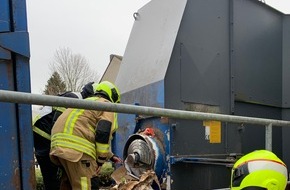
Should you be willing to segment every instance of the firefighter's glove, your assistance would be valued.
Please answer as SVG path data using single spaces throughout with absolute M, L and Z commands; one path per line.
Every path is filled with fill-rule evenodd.
M 97 161 L 96 160 L 98 167 L 101 167 L 106 161 L 106 157 L 104 157 L 98 156 Z
M 121 164 L 123 162 L 121 158 L 120 159 L 117 155 L 113 155 L 110 159 L 110 161 L 112 161 L 114 163 Z
M 90 82 L 86 84 L 82 89 L 81 93 L 84 99 L 93 95 L 94 95 L 94 93 L 93 86 L 92 86 L 94 82 Z

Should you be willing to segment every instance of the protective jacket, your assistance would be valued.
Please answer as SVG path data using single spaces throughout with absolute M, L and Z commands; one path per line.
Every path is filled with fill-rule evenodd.
M 50 147 L 50 141 L 51 135 L 50 137 L 51 130 L 56 120 L 62 113 L 62 112 L 66 109 L 62 107 L 58 107 L 44 106 L 42 109 L 37 112 L 33 119 L 33 129 L 35 154 L 38 156 L 44 156 L 49 155 Z M 83 99 L 80 93 L 76 92 L 66 92 L 58 96 Z
M 108 158 L 112 156 L 110 149 L 110 141 L 111 141 L 113 132 L 118 128 L 116 114 L 112 112 L 108 112 L 92 110 L 76 109 L 67 108 L 63 113 L 57 120 L 54 125 L 52 131 L 51 146 L 51 150 L 50 154 L 52 157 L 55 156 L 67 160 L 71 162 L 78 162 L 82 157 L 84 153 L 89 156 L 93 159 L 102 164 Z M 91 97 L 86 99 L 87 101 L 110 102 L 103 98 L 99 97 Z

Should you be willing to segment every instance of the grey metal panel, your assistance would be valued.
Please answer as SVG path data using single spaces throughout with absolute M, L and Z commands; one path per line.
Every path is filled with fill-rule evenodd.
M 281 82 L 282 74 L 282 13 L 270 8 L 259 1 L 241 0 L 234 0 L 234 34 L 234 57 L 236 68 L 236 76 L 235 80 L 236 86 L 236 99 L 241 101 L 252 102 L 260 104 L 276 106 L 281 106 L 282 100 L 282 80 Z
M 290 120 L 290 108 L 289 110 L 290 104 L 290 88 L 289 84 L 290 78 L 290 42 L 289 44 L 290 38 L 290 15 L 284 15 L 283 20 L 283 50 L 282 54 L 283 64 L 283 71 L 282 69 L 283 75 L 282 81 L 283 83 L 283 95 L 282 99 L 283 103 L 282 118 L 284 120 Z M 290 138 L 289 140 L 290 132 L 290 128 L 286 127 L 282 128 L 282 148 L 283 156 L 282 158 L 286 165 L 290 166 L 290 153 L 289 149 L 290 145 Z
M 119 71 L 121 64 L 120 66 L 122 59 L 122 57 L 117 55 L 110 55 L 110 62 L 105 71 L 103 75 L 100 80 L 100 82 L 103 81 L 109 81 L 113 83 L 115 83 L 117 75 Z
M 261 126 L 253 125 L 243 125 L 243 126 L 240 131 L 242 138 L 242 153 L 248 153 L 254 150 L 260 149 L 264 149 L 265 147 L 265 127 Z M 235 110 L 236 115 L 254 117 L 256 117 L 274 119 L 281 119 L 281 109 L 279 108 L 260 105 L 251 104 L 251 103 L 236 102 L 235 107 L 236 112 Z M 282 128 L 278 127 L 274 127 L 273 130 L 273 150 L 277 155 L 281 157 L 282 155 L 282 137 L 281 139 L 282 132 Z
M 290 167 L 290 153 L 289 149 L 290 145 L 290 138 L 289 140 L 290 132 L 290 128 L 288 127 L 283 127 L 282 130 L 282 150 L 283 154 L 282 159 L 288 167 L 289 165 Z M 285 120 L 290 120 L 290 109 L 283 109 L 282 112 L 282 119 Z
M 192 0 L 187 2 L 169 64 L 166 74 L 164 95 L 165 99 L 165 107 L 178 109 L 222 113 L 229 113 L 230 109 L 230 84 L 229 51 L 229 0 L 214 1 L 210 0 Z M 205 138 L 205 128 L 201 121 L 195 121 L 175 120 L 171 123 L 178 126 L 171 129 L 171 155 L 218 155 L 236 152 L 240 152 L 241 142 L 238 131 L 238 126 L 235 127 L 229 126 L 223 122 L 222 126 L 221 143 L 213 144 L 209 143 Z M 220 166 L 193 164 L 177 164 L 171 166 L 172 180 L 171 189 L 210 189 L 227 187 L 230 179 L 230 169 L 224 166 Z
M 212 154 L 213 155 L 233 153 L 240 153 L 241 150 L 240 145 L 241 138 L 239 132 L 239 126 L 237 125 L 229 124 L 232 126 L 227 126 L 230 125 L 226 123 L 222 123 L 221 134 L 221 143 L 210 143 L 205 137 L 205 128 L 203 125 L 202 121 L 177 120 L 171 122 L 176 125 L 176 128 L 172 129 L 171 144 L 171 155 L 208 155 Z
M 174 0 L 158 2 L 154 0 L 139 10 L 127 47 L 118 77 L 116 82 L 123 94 L 122 102 L 131 104 L 137 102 L 144 105 L 179 109 L 231 114 L 233 110 L 235 115 L 255 116 L 269 118 L 281 119 L 281 110 L 282 96 L 282 26 L 286 26 L 286 21 L 282 24 L 283 14 L 256 0 L 193 0 L 178 2 Z M 265 129 L 260 126 L 243 126 L 224 123 L 222 125 L 222 143 L 210 144 L 205 138 L 205 129 L 200 121 L 170 120 L 170 124 L 174 124 L 170 129 L 170 149 L 167 153 L 172 156 L 181 155 L 226 155 L 230 153 L 245 153 L 255 149 L 265 149 Z M 170 189 L 209 189 L 227 187 L 229 183 L 230 169 L 223 166 L 176 163 L 170 170 L 173 182 Z M 116 138 L 119 143 L 117 149 L 119 150 L 126 136 L 130 135 L 134 126 L 134 118 L 129 118 L 124 115 L 120 115 L 120 126 L 124 127 L 121 132 Z M 282 152 L 281 138 L 282 128 L 273 128 L 274 135 L 273 144 L 273 150 L 280 156 Z M 233 93 L 241 102 L 234 101 Z M 289 61 L 285 52 L 284 63 Z M 271 105 L 267 106 L 252 104 L 243 102 Z M 288 50 L 289 46 L 284 44 L 284 51 Z M 289 144 L 285 140 L 284 144 Z M 175 123 L 178 127 L 174 128 Z
M 183 103 L 179 100 L 181 100 L 181 92 L 180 88 L 181 82 L 180 78 L 181 80 L 180 74 L 181 76 L 180 63 L 180 48 L 178 38 L 175 43 L 171 57 L 170 62 L 168 66 L 166 75 L 164 81 L 164 89 L 165 107 L 167 108 L 178 109 L 182 109 L 183 107 Z
M 181 63 L 181 100 L 185 102 L 196 103 L 211 105 L 229 105 L 229 44 L 229 5 L 228 0 L 213 1 L 207 0 L 196 0 L 188 2 L 178 37 L 178 40 L 181 44 L 180 49 Z
M 177 164 L 172 166 L 171 171 L 172 169 L 172 174 L 173 182 L 171 186 L 171 190 L 207 190 L 218 189 L 222 188 L 229 187 L 230 183 L 230 168 L 228 168 L 224 166 L 202 165 L 198 164 Z M 180 180 L 173 180 L 177 178 Z
M 165 107 L 186 110 L 200 111 L 220 113 L 228 113 L 230 105 L 229 46 L 229 0 L 218 1 L 199 0 L 188 1 L 179 30 L 166 75 L 165 82 Z M 225 142 L 226 137 L 223 136 L 223 143 L 212 145 L 204 139 L 205 129 L 200 121 L 176 121 L 179 126 L 173 134 L 172 141 L 172 154 L 214 154 L 227 152 Z M 226 129 L 225 133 L 235 137 L 234 132 Z M 198 145 L 199 146 L 190 146 L 188 145 Z
M 290 15 L 284 15 L 283 20 L 283 37 L 282 35 L 283 42 L 282 61 L 283 59 L 282 80 L 283 87 L 282 96 L 282 107 L 286 108 L 290 108 L 290 87 L 289 83 L 290 79 L 290 38 Z
M 152 0 L 138 11 L 137 17 L 132 30 L 125 52 L 120 70 L 116 80 L 116 84 L 120 89 L 122 93 L 127 92 L 132 90 L 164 79 L 175 40 L 184 9 L 186 4 L 186 0 Z

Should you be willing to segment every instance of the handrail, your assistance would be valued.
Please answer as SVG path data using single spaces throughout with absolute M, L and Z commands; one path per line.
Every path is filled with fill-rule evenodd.
M 35 94 L 28 93 L 15 91 L 0 90 L 0 101 L 3 102 L 17 103 L 28 104 L 40 105 L 57 106 L 75 108 L 87 109 L 104 111 L 124 113 L 133 114 L 140 114 L 154 116 L 166 117 L 179 119 L 202 120 L 215 120 L 225 122 L 245 124 L 253 124 L 262 125 L 266 127 L 266 133 L 265 131 L 266 138 L 265 147 L 268 151 L 272 149 L 272 126 L 286 126 L 290 127 L 290 121 L 260 118 L 240 116 L 200 112 L 179 110 L 162 108 L 151 107 L 131 105 L 125 104 L 106 103 L 102 102 L 94 103 L 84 100 L 56 96 Z
M 286 126 L 290 127 L 290 121 L 250 117 L 230 115 L 198 112 L 162 108 L 139 106 L 124 104 L 118 103 L 120 104 L 98 102 L 93 104 L 89 101 L 64 97 L 55 96 L 47 95 L 34 94 L 14 91 L 0 90 L 0 101 L 3 102 L 17 103 L 28 104 L 41 105 L 56 106 L 87 109 L 104 111 L 124 113 L 133 114 L 139 114 L 155 116 L 160 116 L 174 118 L 182 119 L 203 120 L 217 120 L 225 122 L 236 123 L 265 125 L 264 126 L 271 124 L 274 126 Z

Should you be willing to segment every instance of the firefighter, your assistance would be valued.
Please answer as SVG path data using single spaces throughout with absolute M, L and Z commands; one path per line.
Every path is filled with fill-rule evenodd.
M 36 159 L 41 171 L 43 178 L 44 185 L 46 190 L 54 190 L 59 189 L 60 182 L 59 178 L 61 173 L 60 174 L 59 168 L 50 161 L 49 153 L 50 151 L 50 133 L 55 121 L 59 116 L 65 109 L 65 108 L 58 107 L 44 106 L 34 118 L 33 121 L 33 127 L 34 145 L 35 155 Z M 90 82 L 83 87 L 81 92 L 66 92 L 58 96 L 66 97 L 83 99 L 92 96 L 94 93 L 94 87 L 98 83 Z
M 288 178 L 286 165 L 273 153 L 269 151 L 265 150 L 257 150 L 245 155 L 238 160 L 234 165 L 232 169 L 231 182 L 231 189 L 234 190 L 285 190 L 287 183 Z
M 110 159 L 116 162 L 121 162 L 121 160 L 110 152 L 110 142 L 112 138 L 112 134 L 118 129 L 117 120 L 117 114 L 112 112 L 68 108 L 57 120 L 52 130 L 52 139 L 50 155 L 53 162 L 62 166 L 64 169 L 73 190 L 91 190 L 91 183 L 90 179 L 96 176 L 104 162 Z M 120 93 L 116 86 L 110 82 L 105 81 L 97 84 L 95 96 L 85 99 L 90 102 L 94 103 L 103 102 L 120 103 Z M 67 187 L 62 187 L 59 189 L 64 189 Z

